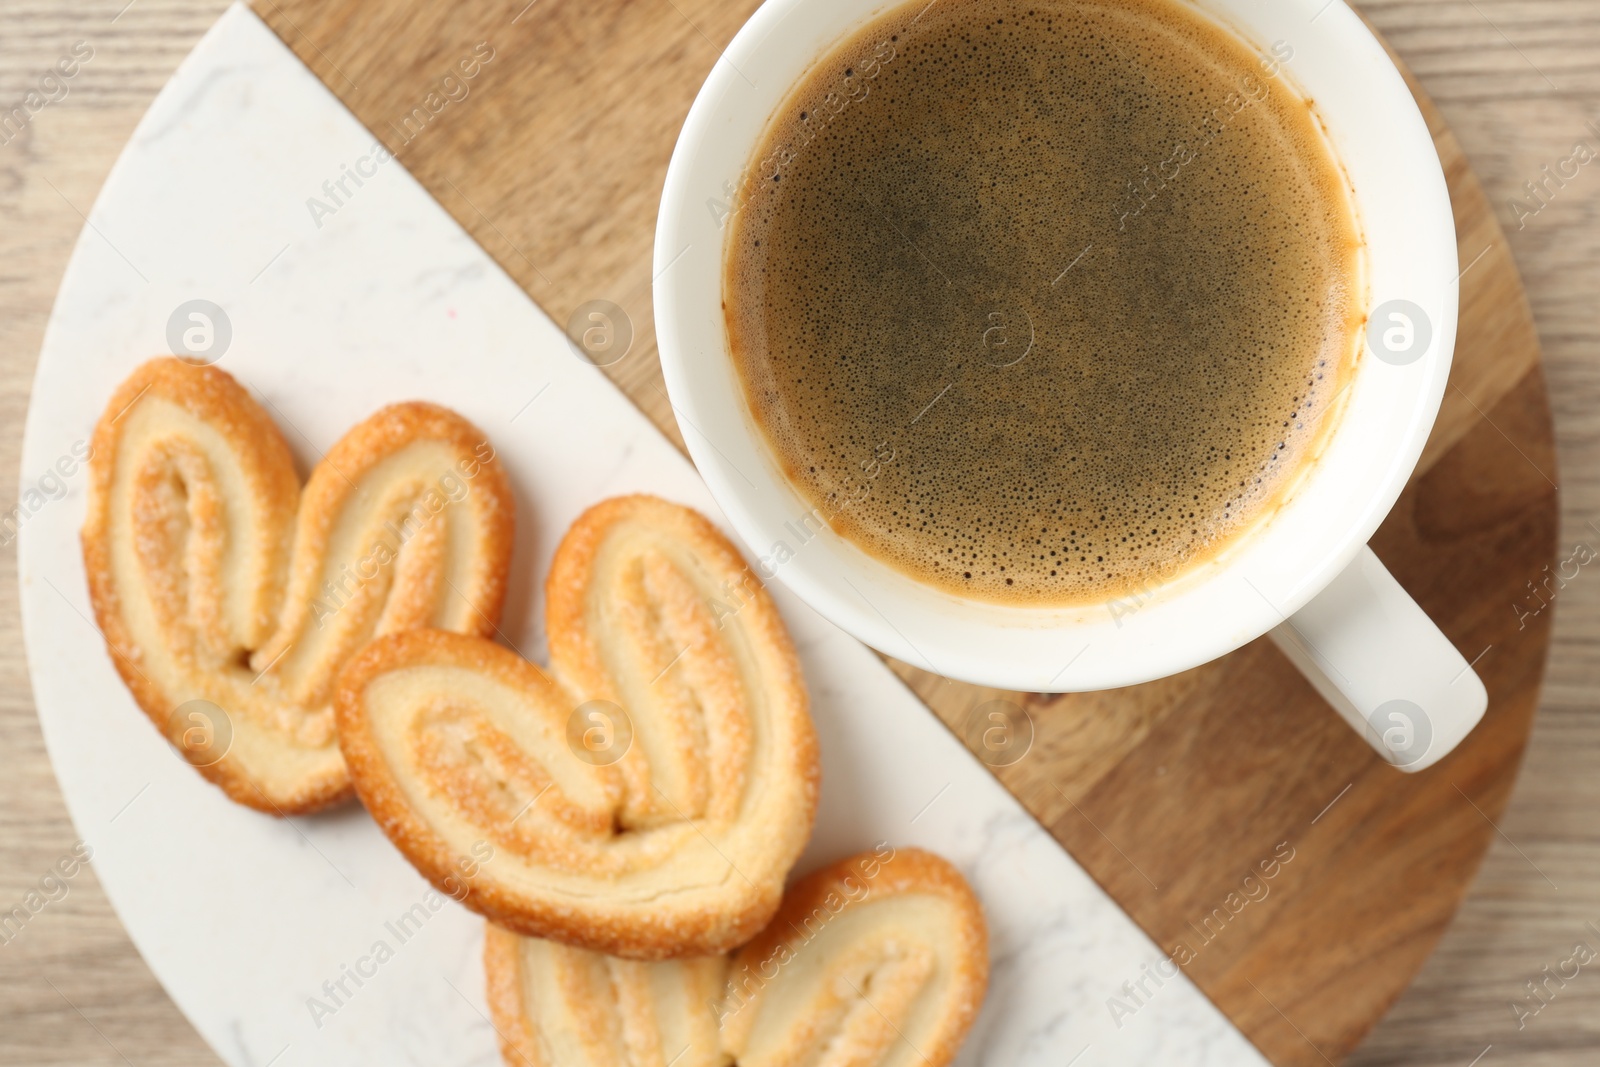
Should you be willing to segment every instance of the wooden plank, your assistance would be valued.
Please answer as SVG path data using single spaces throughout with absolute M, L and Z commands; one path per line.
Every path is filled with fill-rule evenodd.
M 1600 1049 L 1600 985 L 1580 978 L 1522 1030 L 1506 1005 L 1523 997 L 1523 981 L 1565 957 L 1586 920 L 1600 917 L 1600 834 L 1592 815 L 1600 801 L 1600 719 L 1593 712 L 1600 672 L 1600 582 L 1576 581 L 1542 617 L 1556 619 L 1551 676 L 1523 778 L 1469 900 L 1417 981 L 1350 1063 L 1466 1065 L 1493 1043 L 1481 1066 L 1589 1064 Z M 1513 4 L 1486 0 L 1369 0 L 1363 7 L 1434 94 L 1484 180 L 1524 275 L 1543 337 L 1561 453 L 1564 500 L 1563 557 L 1578 541 L 1600 546 L 1590 521 L 1600 519 L 1600 336 L 1593 295 L 1600 286 L 1600 182 L 1591 168 L 1520 231 L 1507 205 L 1542 165 L 1565 158 L 1577 138 L 1597 143 L 1582 102 L 1600 96 L 1600 0 Z M 0 92 L 15 99 L 73 39 L 91 39 L 98 53 L 66 100 L 38 115 L 27 136 L 0 149 L 0 202 L 9 223 L 1 235 L 6 283 L 0 290 L 0 408 L 13 432 L 0 436 L 0 495 L 15 496 L 21 421 L 51 295 L 99 185 L 149 99 L 223 6 L 219 0 L 142 0 L 113 23 L 125 0 L 72 7 L 25 5 L 0 16 Z M 0 1064 L 216 1063 L 155 983 L 94 882 L 92 868 L 18 940 L 0 950 Z M 0 893 L 14 902 L 75 839 L 56 791 L 33 714 L 17 625 L 15 571 L 6 567 L 0 579 L 0 739 L 10 758 L 0 788 Z M 1042 733 L 1024 767 L 1048 750 L 1064 789 L 1100 821 L 1073 782 L 1104 779 L 1159 726 L 1165 703 L 1180 704 L 1197 684 L 1186 675 L 1131 708 L 1112 695 L 1034 714 Z M 654 202 L 677 123 L 630 131 L 576 93 L 562 99 L 566 123 L 641 142 L 648 210 L 627 215 L 639 245 L 610 268 L 624 286 L 646 281 Z M 671 3 L 641 0 L 606 26 L 611 35 L 644 26 L 696 67 L 681 79 L 683 108 L 716 55 L 688 24 L 670 43 L 660 37 Z M 1466 555 L 1468 570 L 1441 569 L 1439 586 L 1469 585 L 1518 561 Z M 481 221 L 468 226 L 527 285 L 538 277 Z M 535 293 L 558 317 L 585 298 L 611 293 L 604 271 L 558 305 Z M 1250 906 L 1234 929 L 1247 942 L 1278 923 Z M 499 40 L 522 4 L 513 0 L 474 38 Z M 1512 364 L 1490 363 L 1488 394 L 1508 392 Z M 1264 903 L 1285 909 L 1303 885 L 1282 880 Z M 1320 834 L 1366 786 L 1358 782 L 1313 829 Z M 1259 975 L 1242 971 L 1303 1027 L 1300 1015 Z M 1440 535 L 1439 505 L 1428 503 L 1415 523 Z M 626 62 L 604 73 L 624 90 L 635 74 Z M 1511 593 L 1538 576 L 1543 560 L 1508 581 Z M 1385 887 L 1390 906 L 1404 907 L 1411 887 Z M 1487 615 L 1510 614 L 1513 601 L 1484 598 Z M 1436 444 L 1454 417 L 1464 429 L 1476 424 L 1447 406 Z M 332 54 L 354 75 L 362 48 Z M 554 281 L 578 285 L 557 263 L 540 263 Z M 710 32 L 714 24 L 681 0 L 672 0 Z M 1474 777 L 1451 775 L 1480 804 Z M 593 235 L 574 222 L 570 241 L 592 243 Z M 720 25 L 723 42 L 742 16 L 743 7 Z M 1506 448 L 1497 432 L 1478 441 L 1482 449 Z M 648 324 L 648 297 L 628 309 Z M 1463 239 L 1463 265 L 1483 246 Z M 1513 421 L 1505 410 L 1483 405 L 1497 423 Z M 1128 766 L 1160 778 L 1163 764 Z M 528 206 L 513 196 L 500 209 L 513 213 Z M 1391 836 L 1383 847 L 1402 849 L 1415 843 Z M 1316 854 L 1301 851 L 1283 874 Z M 1196 959 L 1226 947 L 1231 932 Z M 1490 674 L 1498 646 L 1479 664 Z M 1170 884 L 1131 852 L 1164 889 Z M 579 32 L 574 48 L 598 46 Z M 1315 996 L 1343 995 L 1337 982 Z M 471 208 L 445 199 L 459 217 Z M 254 1050 L 262 1063 L 278 1050 Z
M 1453 135 L 1424 97 L 1453 196 L 1463 263 L 1461 340 L 1448 397 L 1418 476 L 1374 543 L 1379 553 L 1469 657 L 1488 646 L 1481 668 L 1491 692 L 1491 715 L 1459 753 L 1428 773 L 1405 777 L 1382 765 L 1265 640 L 1184 676 L 1109 693 L 1048 697 L 977 690 L 895 662 L 892 666 L 960 737 L 977 738 L 968 718 L 985 702 L 1002 697 L 1027 714 L 1036 740 L 1027 755 L 998 776 L 1166 951 L 1173 952 L 1204 991 L 1278 1064 L 1313 1064 L 1348 1054 L 1400 994 L 1445 928 L 1478 865 L 1512 785 L 1538 696 L 1549 618 L 1518 631 L 1511 605 L 1525 579 L 1552 558 L 1556 529 L 1553 442 L 1532 318 L 1497 222 Z M 753 2 L 604 0 L 584 5 L 541 2 L 520 9 L 474 0 L 443 10 L 420 0 L 257 0 L 267 21 L 559 323 L 582 301 L 604 297 L 621 305 L 634 322 L 635 348 L 607 373 L 681 446 L 661 385 L 652 329 L 649 278 L 655 211 L 674 138 L 697 88 Z M 425 122 L 403 122 L 445 71 L 482 41 L 495 51 L 464 99 Z M 1211 940 L 1205 922 L 1279 846 L 1293 853 L 1270 897 L 1244 910 Z M 1467 585 L 1453 579 L 1467 567 L 1484 577 Z

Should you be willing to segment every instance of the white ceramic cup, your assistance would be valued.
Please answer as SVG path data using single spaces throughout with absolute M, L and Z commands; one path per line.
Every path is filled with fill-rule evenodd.
M 1327 449 L 1280 508 L 1218 555 L 1162 585 L 1106 603 L 1068 608 L 1012 607 L 971 601 L 915 581 L 836 535 L 786 480 L 749 410 L 730 354 L 722 307 L 724 237 L 742 178 L 771 116 L 809 67 L 866 20 L 895 6 L 863 0 L 768 0 L 734 38 L 706 81 L 685 122 L 667 174 L 656 234 L 654 302 L 659 348 L 670 399 L 694 461 L 764 577 L 780 580 L 824 616 L 876 649 L 944 676 L 1004 689 L 1050 692 L 1097 690 L 1134 684 L 1193 668 L 1268 633 L 1333 705 L 1395 767 L 1420 771 L 1448 753 L 1483 716 L 1488 695 L 1469 664 L 1394 580 L 1366 545 L 1417 464 L 1445 390 L 1456 330 L 1459 267 L 1449 195 L 1429 131 L 1402 78 L 1363 22 L 1340 0 L 1208 0 L 1198 8 L 1267 55 L 1290 55 L 1277 72 L 1315 105 L 1349 178 L 1367 247 L 1370 318 L 1365 345 Z

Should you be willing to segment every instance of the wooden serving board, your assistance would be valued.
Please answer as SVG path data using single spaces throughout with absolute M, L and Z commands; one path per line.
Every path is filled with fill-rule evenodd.
M 1358 1043 L 1408 983 L 1449 922 L 1481 859 L 1514 783 L 1542 681 L 1551 617 L 1534 590 L 1556 566 L 1557 491 L 1551 423 L 1536 334 L 1516 269 L 1484 194 L 1436 109 L 1412 82 L 1445 166 L 1453 198 L 1462 261 L 1460 342 L 1444 406 L 1416 476 L 1372 544 L 1380 557 L 1479 670 L 1491 694 L 1487 718 L 1452 757 L 1416 776 L 1383 765 L 1266 639 L 1178 677 L 1118 691 L 1062 696 L 1007 694 L 945 680 L 896 662 L 891 665 L 960 737 L 978 742 L 972 722 L 1009 700 L 1020 737 L 997 776 L 1275 1064 L 1334 1063 Z M 559 324 L 588 299 L 611 299 L 629 314 L 636 337 L 629 355 L 606 371 L 681 449 L 655 353 L 650 283 L 652 240 L 660 189 L 677 132 L 700 83 L 758 0 L 461 0 L 254 0 L 258 13 Z M 1275 877 L 1245 893 L 1244 877 L 1276 859 Z

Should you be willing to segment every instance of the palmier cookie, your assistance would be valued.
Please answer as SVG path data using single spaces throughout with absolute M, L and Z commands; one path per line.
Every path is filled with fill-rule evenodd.
M 506 1063 L 518 1067 L 712 1067 L 724 1067 L 732 1061 L 723 1050 L 717 1017 L 725 989 L 729 960 L 723 955 L 654 961 L 627 960 L 542 939 L 522 937 L 490 923 L 486 925 L 485 961 L 487 994 L 492 1019 Z
M 338 671 L 372 636 L 425 625 L 475 634 L 493 632 L 501 607 L 514 534 L 510 485 L 485 435 L 462 417 L 430 403 L 404 403 L 385 408 L 347 433 L 316 466 L 303 490 L 282 435 L 267 414 L 230 375 L 218 369 L 161 357 L 138 368 L 114 393 L 94 433 L 88 506 L 82 544 L 92 605 L 116 668 L 146 714 L 192 765 L 241 804 L 278 815 L 308 812 L 350 796 L 349 777 L 334 735 L 332 696 Z
M 754 936 L 777 907 L 786 875 L 809 838 L 819 778 L 816 742 L 798 661 L 776 608 L 731 544 L 697 512 L 651 497 L 635 496 L 605 501 L 579 517 L 557 549 L 547 584 L 547 630 L 553 677 L 492 642 L 430 632 L 395 634 L 374 643 L 345 669 L 336 701 L 340 738 L 360 796 L 395 845 L 437 886 L 457 873 L 459 860 L 485 842 L 494 853 L 469 880 L 463 904 L 516 932 L 639 960 L 704 955 L 726 950 Z
M 954 1058 L 981 1005 L 987 985 L 987 933 L 978 901 L 958 871 L 927 851 L 878 849 L 820 870 L 793 886 L 769 927 L 733 957 L 637 963 L 487 928 L 485 954 L 488 1000 L 506 1064 L 516 1067 L 753 1067 L 942 1067 Z

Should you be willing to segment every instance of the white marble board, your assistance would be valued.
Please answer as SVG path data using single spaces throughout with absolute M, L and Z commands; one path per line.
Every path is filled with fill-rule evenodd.
M 45 339 L 26 428 L 19 566 L 28 657 L 43 731 L 68 807 L 113 905 L 154 972 L 206 1040 L 234 1067 L 371 1064 L 490 1065 L 499 1061 L 483 1000 L 480 920 L 449 903 L 401 945 L 385 925 L 420 901 L 428 889 L 358 806 L 316 817 L 279 821 L 232 804 L 184 764 L 147 723 L 116 675 L 92 622 L 78 546 L 86 479 L 80 468 L 60 483 L 41 476 L 88 437 L 112 389 L 143 359 L 167 351 L 167 319 L 186 300 L 209 299 L 227 312 L 233 338 L 219 363 L 266 401 L 306 468 L 351 425 L 385 403 L 420 396 L 457 408 L 489 433 L 515 481 L 520 535 L 505 634 L 526 655 L 542 657 L 540 583 L 558 536 L 583 508 L 608 495 L 648 490 L 719 515 L 692 467 L 596 369 L 575 356 L 554 325 L 396 161 L 385 162 L 333 216 L 314 221 L 305 201 L 375 144 L 371 136 L 255 15 L 241 4 L 222 17 L 157 98 L 107 180 L 67 269 Z M 1106 1000 L 1164 954 L 868 650 L 774 587 L 803 658 L 822 742 L 824 786 L 817 831 L 801 871 L 880 841 L 932 848 L 956 862 L 977 888 L 992 926 L 993 978 L 989 999 L 960 1062 L 1025 1067 L 1264 1064 L 1260 1054 L 1185 977 L 1167 981 L 1136 1015 L 1114 1022 Z M 381 939 L 396 952 L 332 1015 L 314 1019 L 308 1000 Z

